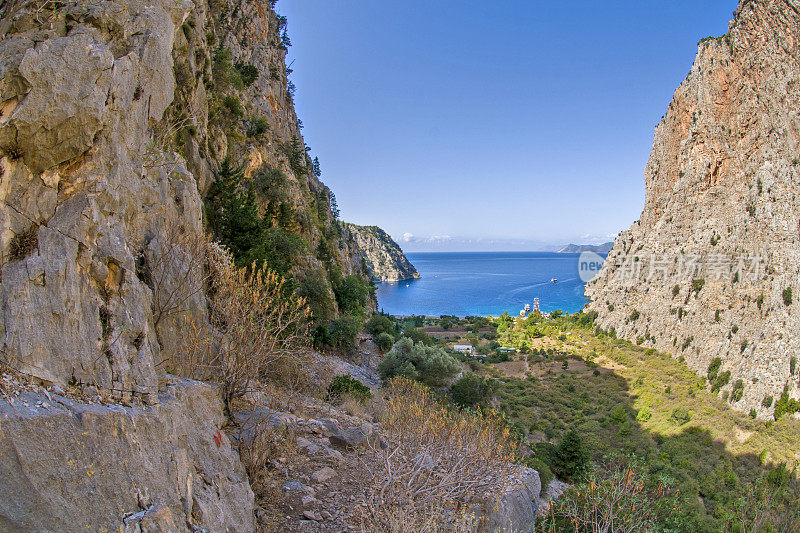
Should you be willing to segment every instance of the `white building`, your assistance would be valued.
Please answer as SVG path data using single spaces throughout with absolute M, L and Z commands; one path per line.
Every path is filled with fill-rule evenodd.
M 453 346 L 453 350 L 461 352 L 467 354 L 472 354 L 474 349 L 471 345 L 458 345 L 458 344 Z

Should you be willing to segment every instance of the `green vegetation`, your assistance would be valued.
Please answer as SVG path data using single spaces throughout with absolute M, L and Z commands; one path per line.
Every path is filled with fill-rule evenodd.
M 388 379 L 398 375 L 410 379 L 422 382 L 431 387 L 440 387 L 448 385 L 460 370 L 458 362 L 441 347 L 427 346 L 423 343 L 414 343 L 410 338 L 401 338 L 383 358 L 379 364 L 378 369 L 382 379 Z
M 781 396 L 775 403 L 774 418 L 776 421 L 781 419 L 784 414 L 792 414 L 800 411 L 800 403 L 797 399 L 789 398 L 788 391 L 788 386 L 785 386 Z
M 782 295 L 784 303 L 786 306 L 790 306 L 792 304 L 793 298 L 792 289 L 791 287 L 787 287 L 787 288 L 783 290 Z
M 553 450 L 551 456 L 551 465 L 554 473 L 563 479 L 574 481 L 579 480 L 585 476 L 589 469 L 590 455 L 584 446 L 583 439 L 580 433 L 574 429 L 569 429 L 562 437 L 558 445 Z
M 767 422 L 733 410 L 729 403 L 741 400 L 746 384 L 736 379 L 724 400 L 707 390 L 707 382 L 715 393 L 731 382 L 731 371 L 723 371 L 720 357 L 710 362 L 706 379 L 699 378 L 683 364 L 669 356 L 619 339 L 595 326 L 583 313 L 552 320 L 535 315 L 524 319 L 494 318 L 500 344 L 517 347 L 525 345 L 531 372 L 527 375 L 510 367 L 485 363 L 476 366 L 476 373 L 498 378 L 497 401 L 509 420 L 518 427 L 533 454 L 526 463 L 546 466 L 560 477 L 577 480 L 576 490 L 567 497 L 586 498 L 598 492 L 586 492 L 585 478 L 603 486 L 620 471 L 631 470 L 642 486 L 636 498 L 652 498 L 652 531 L 736 531 L 742 516 L 752 514 L 754 497 L 771 517 L 789 516 L 799 508 L 800 494 L 791 471 L 797 461 L 794 444 L 800 436 L 800 424 L 791 417 L 779 416 L 800 408 L 786 393 L 776 404 L 778 422 Z M 588 459 L 581 474 L 581 446 Z M 769 504 L 760 499 L 769 492 Z M 773 404 L 765 398 L 764 406 Z
M 262 117 L 255 117 L 250 120 L 250 123 L 247 129 L 247 136 L 252 137 L 257 137 L 269 131 L 269 124 L 267 120 Z
M 450 387 L 450 391 L 453 402 L 457 405 L 463 407 L 486 407 L 489 400 L 496 390 L 497 386 L 496 380 L 488 379 L 473 373 L 466 373 L 463 377 L 458 380 Z
M 328 387 L 327 391 L 326 400 L 332 402 L 340 402 L 345 396 L 349 396 L 362 403 L 367 401 L 372 398 L 372 394 L 369 388 L 361 382 L 350 375 L 341 375 L 334 378 Z

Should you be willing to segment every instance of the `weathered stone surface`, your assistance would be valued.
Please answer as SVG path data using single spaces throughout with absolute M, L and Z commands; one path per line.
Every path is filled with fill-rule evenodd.
M 483 507 L 483 518 L 478 526 L 478 531 L 485 532 L 498 532 L 508 533 L 526 531 L 531 531 L 535 526 L 539 495 L 541 490 L 541 484 L 538 472 L 532 469 L 524 467 L 519 467 L 516 477 L 509 485 L 500 497 L 486 502 Z
M 773 408 L 761 405 L 765 396 L 779 397 L 785 386 L 792 397 L 800 397 L 800 371 L 790 372 L 791 358 L 800 354 L 800 324 L 798 272 L 800 268 L 800 213 L 796 185 L 800 179 L 800 92 L 800 5 L 793 0 L 741 1 L 728 35 L 701 41 L 694 65 L 657 126 L 651 155 L 645 171 L 646 199 L 641 219 L 619 235 L 601 273 L 587 287 L 586 294 L 592 298 L 590 309 L 598 312 L 601 327 L 614 327 L 618 335 L 685 358 L 687 365 L 704 376 L 713 358 L 722 358 L 721 372 L 729 370 L 733 376 L 721 393 L 728 394 L 738 378 L 745 387 L 741 399 L 732 403 L 737 410 L 755 409 L 759 417 L 770 417 Z M 783 295 L 785 289 L 793 289 L 794 301 L 786 305 Z M 751 271 L 755 257 L 762 260 L 760 267 Z M 692 269 L 692 259 L 703 270 Z M 742 259 L 744 270 L 736 273 Z
M 224 416 L 218 392 L 210 386 L 188 380 L 174 380 L 161 395 L 158 406 L 143 408 L 79 404 L 66 398 L 53 395 L 48 407 L 26 407 L 48 399 L 43 394 L 23 393 L 13 405 L 0 400 L 0 501 L 0 531 L 188 531 L 191 525 L 202 526 L 211 531 L 249 531 L 253 530 L 253 494 L 238 455 L 220 429 Z
M 0 44 L 0 157 L 0 253 L 3 258 L 0 312 L 6 361 L 23 373 L 64 386 L 68 381 L 95 386 L 125 399 L 135 395 L 154 403 L 163 374 L 161 351 L 177 333 L 177 324 L 163 324 L 156 332 L 151 288 L 137 275 L 136 260 L 149 241 L 169 227 L 180 227 L 187 233 L 200 231 L 201 203 L 193 175 L 176 167 L 148 164 L 148 155 L 155 147 L 151 121 L 158 121 L 172 100 L 175 86 L 171 53 L 176 29 L 193 6 L 189 1 L 66 3 L 59 16 L 42 25 L 23 13 Z M 170 276 L 179 280 L 184 272 L 170 272 Z
M 387 233 L 377 226 L 361 226 L 346 222 L 345 227 L 352 233 L 364 259 L 369 273 L 374 280 L 382 282 L 394 282 L 421 278 L 420 274 L 407 258 L 399 246 Z

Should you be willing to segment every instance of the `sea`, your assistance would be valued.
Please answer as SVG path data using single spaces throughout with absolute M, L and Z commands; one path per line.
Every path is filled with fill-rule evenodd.
M 497 316 L 505 312 L 516 316 L 527 304 L 534 305 L 534 299 L 538 298 L 541 311 L 548 312 L 559 309 L 568 313 L 578 312 L 588 301 L 584 294 L 584 283 L 578 276 L 578 259 L 580 254 L 547 252 L 421 252 L 405 254 L 422 275 L 421 279 L 392 283 L 379 283 L 377 292 L 378 306 L 384 312 L 395 315 L 414 315 Z

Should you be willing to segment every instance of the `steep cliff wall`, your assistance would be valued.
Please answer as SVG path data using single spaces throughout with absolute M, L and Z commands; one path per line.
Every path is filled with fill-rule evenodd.
M 185 259 L 204 229 L 231 248 L 242 263 L 257 258 L 288 277 L 301 291 L 309 284 L 337 311 L 331 282 L 351 274 L 367 278 L 356 243 L 332 216 L 330 191 L 319 181 L 320 170 L 303 141 L 285 65 L 286 22 L 265 3 L 248 0 L 235 3 L 167 0 L 98 1 L 63 2 L 51 9 L 39 9 L 40 1 L 18 2 L 4 6 L 0 52 L 0 252 L 2 263 L 0 306 L 3 360 L 20 371 L 50 383 L 94 385 L 124 398 L 135 396 L 154 403 L 164 380 L 163 352 L 172 350 L 181 334 L 178 321 L 154 295 L 157 284 L 169 292 L 182 287 L 187 295 L 182 305 L 202 320 L 205 304 L 195 264 Z
M 361 226 L 346 222 L 346 227 L 354 237 L 360 251 L 366 263 L 367 271 L 374 280 L 384 282 L 394 282 L 420 278 L 420 274 L 407 258 L 399 246 L 387 233 L 377 226 Z
M 800 285 L 797 277 L 800 267 L 800 115 L 800 4 L 792 0 L 742 0 L 726 36 L 701 40 L 692 70 L 676 91 L 666 113 L 656 128 L 653 149 L 645 170 L 646 202 L 640 219 L 619 235 L 601 273 L 586 288 L 602 327 L 615 328 L 618 335 L 681 357 L 703 376 L 717 357 L 721 363 L 715 385 L 739 410 L 755 409 L 760 417 L 771 416 L 774 404 L 764 397 L 779 398 L 785 389 L 794 398 L 800 395 L 797 358 L 800 354 Z

